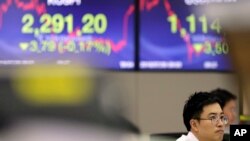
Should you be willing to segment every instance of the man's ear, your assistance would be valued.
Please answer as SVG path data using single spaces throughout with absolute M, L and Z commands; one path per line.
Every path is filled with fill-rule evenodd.
M 198 124 L 199 124 L 197 120 L 193 119 L 191 119 L 190 122 L 191 129 L 196 132 L 198 132 Z

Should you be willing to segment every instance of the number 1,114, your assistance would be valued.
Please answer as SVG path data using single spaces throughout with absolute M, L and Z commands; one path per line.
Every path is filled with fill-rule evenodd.
M 208 30 L 209 28 L 219 34 L 221 30 L 221 27 L 218 19 L 213 20 L 211 24 L 208 25 L 208 22 L 206 16 L 203 15 L 199 17 L 198 17 L 197 17 L 193 14 L 190 15 L 186 17 L 186 22 L 188 22 L 189 27 L 189 32 L 191 33 L 195 33 L 197 29 L 197 24 L 201 23 L 201 29 L 202 33 L 208 33 Z M 172 14 L 172 15 L 167 17 L 167 21 L 170 22 L 170 27 L 171 33 L 177 33 L 178 29 L 178 22 L 180 22 L 176 14 Z M 197 18 L 198 18 L 198 22 L 197 23 Z

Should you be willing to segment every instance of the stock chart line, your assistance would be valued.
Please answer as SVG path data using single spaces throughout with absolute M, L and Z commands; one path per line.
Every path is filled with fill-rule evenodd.
M 181 21 L 178 17 L 177 19 L 177 30 L 181 33 L 181 37 L 185 43 L 187 48 L 187 57 L 189 61 L 192 61 L 192 56 L 194 52 L 194 48 L 191 42 L 190 35 L 185 28 L 182 27 Z M 140 12 L 146 11 L 144 10 L 146 9 L 148 11 L 152 10 L 155 7 L 160 5 L 160 0 L 140 0 Z M 176 14 L 176 12 L 172 10 L 172 7 L 169 1 L 170 0 L 162 0 L 164 7 L 166 11 L 166 13 L 169 17 L 175 14 Z
M 45 3 L 39 3 L 39 0 L 30 0 L 30 2 L 29 3 L 25 2 L 23 2 L 20 0 L 5 0 L 7 1 L 1 4 L 0 5 L 0 30 L 2 26 L 4 13 L 7 13 L 9 9 L 12 5 L 14 5 L 19 9 L 24 10 L 22 11 L 35 10 L 38 15 L 40 15 L 46 12 L 46 8 Z
M 111 41 L 112 49 L 115 52 L 117 52 L 124 48 L 127 44 L 128 38 L 127 39 L 128 35 L 128 25 L 130 16 L 134 13 L 135 9 L 135 5 L 133 3 L 132 6 L 131 4 L 125 13 L 124 17 L 123 18 L 123 29 L 122 34 L 123 32 L 122 39 L 119 41 L 118 42 L 116 45 L 115 43 Z

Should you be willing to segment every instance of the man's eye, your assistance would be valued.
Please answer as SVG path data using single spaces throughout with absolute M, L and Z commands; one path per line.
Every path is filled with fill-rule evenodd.
M 215 120 L 216 118 L 216 116 L 212 116 L 208 119 Z
M 220 119 L 225 119 L 227 117 L 223 115 L 224 116 L 220 116 Z

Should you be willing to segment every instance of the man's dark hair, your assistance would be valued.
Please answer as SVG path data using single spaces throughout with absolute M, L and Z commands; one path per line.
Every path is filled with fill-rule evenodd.
M 219 100 L 220 98 L 220 105 L 222 109 L 223 109 L 227 102 L 229 102 L 231 100 L 236 100 L 237 98 L 238 97 L 234 95 L 230 92 L 224 89 L 218 88 L 210 92 L 213 93 Z
M 218 103 L 219 105 L 219 99 L 210 93 L 208 92 L 197 92 L 193 94 L 192 94 L 186 102 L 184 106 L 183 113 L 183 117 L 184 123 L 188 131 L 190 131 L 191 127 L 190 122 L 191 119 L 199 119 L 202 112 L 203 112 L 203 108 L 208 105 L 215 104 L 213 103 Z

